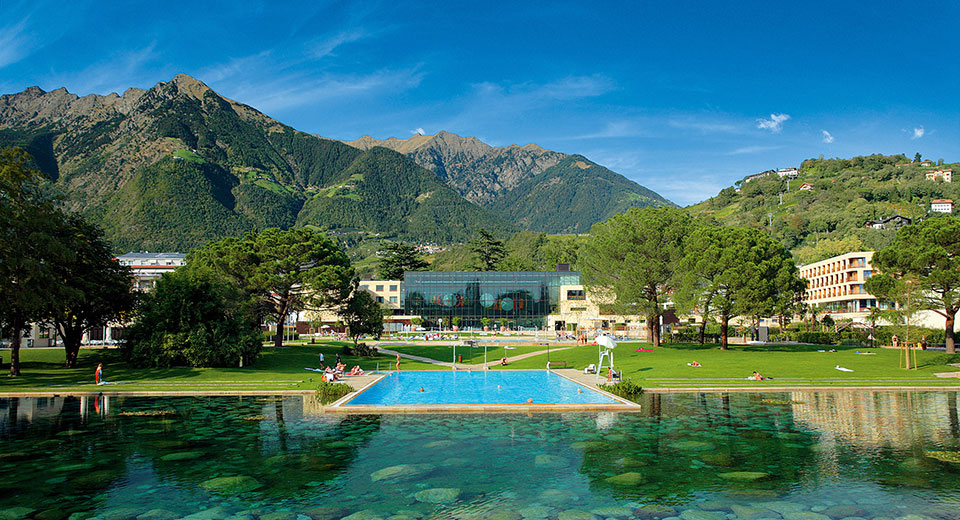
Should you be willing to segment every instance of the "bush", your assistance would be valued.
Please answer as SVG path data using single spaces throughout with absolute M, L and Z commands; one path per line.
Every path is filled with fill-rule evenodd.
M 618 396 L 635 402 L 642 395 L 644 391 L 642 387 L 631 379 L 625 379 L 609 385 L 598 385 L 601 389 Z
M 341 354 L 349 356 L 368 357 L 374 357 L 378 355 L 377 347 L 369 346 L 365 343 L 358 343 L 355 348 L 352 344 L 345 344 L 341 350 Z
M 232 294 L 223 285 L 185 271 L 177 271 L 162 277 L 154 291 L 145 297 L 134 324 L 128 330 L 122 347 L 125 358 L 136 366 L 163 368 L 177 366 L 204 367 L 235 367 L 242 361 L 244 365 L 254 363 L 262 345 L 259 327 L 238 295 Z
M 315 396 L 317 401 L 321 404 L 325 404 L 334 402 L 353 391 L 352 387 L 345 383 L 336 383 L 321 381 L 317 388 Z

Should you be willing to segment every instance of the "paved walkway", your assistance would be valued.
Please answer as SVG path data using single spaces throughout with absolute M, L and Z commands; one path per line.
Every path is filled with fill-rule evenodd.
M 454 367 L 454 363 L 440 361 L 433 359 L 414 355 L 378 347 L 378 352 L 392 356 L 400 355 L 401 358 L 413 360 L 450 368 Z M 457 363 L 455 368 L 467 370 L 483 370 L 485 367 L 499 365 L 500 360 L 496 360 L 485 363 L 473 364 Z M 546 354 L 548 350 L 542 350 L 515 355 L 507 358 L 508 364 L 513 362 L 532 357 Z M 549 350 L 553 352 L 576 348 L 573 346 L 567 347 L 553 348 Z

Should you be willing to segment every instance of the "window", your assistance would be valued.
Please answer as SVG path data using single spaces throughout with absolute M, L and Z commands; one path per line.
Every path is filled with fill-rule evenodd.
M 382 303 L 384 302 L 384 298 L 382 296 L 378 296 L 377 295 L 376 300 L 378 303 Z
M 567 290 L 567 300 L 585 300 L 585 293 L 583 289 L 579 290 Z
M 376 286 L 376 291 L 381 292 L 384 290 L 384 285 L 380 284 L 379 284 L 377 285 Z
M 572 312 L 581 312 L 586 311 L 586 307 L 571 307 L 570 310 Z
M 392 303 L 397 303 L 398 301 L 398 297 L 396 296 L 390 296 L 389 298 L 389 302 Z
M 398 290 L 398 286 L 394 284 L 389 286 L 389 290 L 392 292 L 394 292 Z

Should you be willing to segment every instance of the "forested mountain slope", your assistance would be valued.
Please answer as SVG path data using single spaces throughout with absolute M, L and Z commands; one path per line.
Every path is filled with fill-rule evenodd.
M 530 230 L 552 233 L 586 233 L 592 224 L 632 207 L 668 206 L 673 204 L 658 194 L 580 155 L 570 155 L 544 149 L 534 144 L 493 147 L 473 137 L 464 137 L 442 131 L 433 136 L 415 135 L 407 139 L 391 138 L 381 141 L 368 136 L 347 143 L 360 149 L 368 149 L 375 146 L 387 147 L 408 155 L 466 198 Z
M 311 225 L 337 233 L 369 233 L 413 240 L 446 242 L 467 240 L 479 227 L 504 232 L 516 229 L 513 225 L 461 197 L 433 174 L 402 154 L 382 148 L 364 150 L 294 130 L 245 105 L 226 99 L 195 79 L 182 74 L 147 90 L 129 89 L 123 94 L 77 96 L 62 89 L 46 92 L 34 86 L 19 94 L 0 96 L 0 146 L 22 146 L 29 151 L 71 208 L 82 212 L 104 227 L 108 237 L 118 249 L 189 250 L 211 240 L 257 228 Z
M 798 179 L 789 180 L 780 178 L 776 172 L 724 189 L 716 196 L 689 208 L 695 214 L 710 216 L 724 224 L 748 226 L 767 229 L 793 251 L 797 260 L 805 263 L 828 257 L 834 249 L 852 250 L 881 248 L 893 238 L 894 230 L 867 229 L 864 224 L 869 220 L 901 215 L 915 220 L 928 217 L 931 200 L 941 198 L 960 200 L 960 184 L 928 180 L 925 174 L 938 169 L 952 169 L 960 174 L 960 163 L 925 167 L 901 155 L 888 156 L 872 155 L 843 159 L 809 159 L 802 163 Z M 800 188 L 809 183 L 809 190 Z

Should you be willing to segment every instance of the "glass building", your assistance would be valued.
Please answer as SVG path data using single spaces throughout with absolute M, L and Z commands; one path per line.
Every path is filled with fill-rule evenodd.
M 418 315 L 435 326 L 441 318 L 445 327 L 452 325 L 452 317 L 460 317 L 459 327 L 482 327 L 482 318 L 489 318 L 491 327 L 499 325 L 501 319 L 506 319 L 508 327 L 545 327 L 547 322 L 546 317 L 557 310 L 560 299 L 560 285 L 580 285 L 580 276 L 579 272 L 408 272 L 404 273 L 402 304 L 405 315 Z

